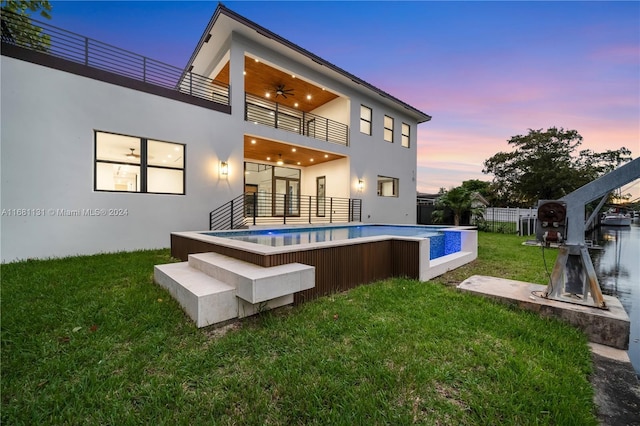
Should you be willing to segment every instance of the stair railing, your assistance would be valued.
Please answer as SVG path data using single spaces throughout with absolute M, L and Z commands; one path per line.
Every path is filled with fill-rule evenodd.
M 335 197 L 323 197 L 285 194 L 246 192 L 210 212 L 210 230 L 225 230 L 246 228 L 250 225 L 308 224 L 361 222 L 362 200 L 358 199 Z

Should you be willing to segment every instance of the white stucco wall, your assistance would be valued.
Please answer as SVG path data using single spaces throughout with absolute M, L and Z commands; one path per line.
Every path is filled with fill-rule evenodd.
M 1 95 L 2 120 L 1 125 L 1 254 L 2 261 L 39 257 L 51 257 L 148 248 L 169 247 L 171 231 L 208 229 L 208 212 L 241 193 L 243 154 L 240 121 L 231 119 L 229 115 L 1 56 Z M 94 130 L 98 130 L 186 144 L 186 195 L 168 195 L 98 192 L 94 191 Z M 117 211 L 124 216 L 87 216 L 82 209 L 101 209 Z M 220 179 L 216 170 L 220 160 L 229 160 L 231 173 L 228 179 Z M 80 216 L 63 216 L 62 210 L 80 211 Z
M 349 158 L 345 158 L 315 165 L 311 167 L 307 167 L 303 169 L 301 187 L 301 194 L 316 196 L 316 178 L 322 176 L 326 176 L 326 197 L 331 197 L 350 198 L 348 197 L 358 198 L 356 194 L 350 194 L 349 178 L 350 174 Z
M 343 97 L 339 97 L 317 108 L 311 112 L 322 117 L 345 124 L 349 125 L 349 100 Z

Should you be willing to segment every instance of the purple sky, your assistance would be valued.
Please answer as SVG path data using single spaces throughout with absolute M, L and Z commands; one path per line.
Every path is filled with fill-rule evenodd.
M 481 174 L 483 161 L 498 152 L 511 150 L 506 142 L 510 137 L 536 129 L 554 126 L 577 130 L 584 138 L 582 147 L 598 151 L 628 147 L 635 159 L 640 153 L 640 2 L 435 2 L 427 1 L 405 2 L 223 2 L 229 8 L 432 116 L 431 122 L 420 125 L 418 135 L 418 191 L 437 192 L 440 187 L 450 188 L 467 179 L 490 180 L 492 176 Z M 51 24 L 181 67 L 185 65 L 217 5 L 215 1 L 77 2 L 51 1 L 53 7 Z M 623 188 L 638 197 L 640 182 Z

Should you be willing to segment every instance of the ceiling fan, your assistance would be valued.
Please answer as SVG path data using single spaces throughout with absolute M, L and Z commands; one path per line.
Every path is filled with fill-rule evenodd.
M 131 159 L 136 158 L 140 158 L 140 155 L 134 153 L 135 149 L 133 148 L 129 148 L 131 152 L 127 153 L 126 156 L 126 157 Z
M 281 84 L 276 86 L 275 92 L 276 94 L 275 99 L 279 96 L 281 96 L 285 99 L 287 99 L 287 96 L 293 96 L 293 92 L 294 90 L 290 88 L 289 89 L 285 88 L 285 84 Z

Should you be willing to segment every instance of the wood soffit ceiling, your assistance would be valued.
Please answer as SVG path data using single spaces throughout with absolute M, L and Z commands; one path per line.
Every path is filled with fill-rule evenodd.
M 245 56 L 245 92 L 261 98 L 266 98 L 266 93 L 270 93 L 271 97 L 267 99 L 292 108 L 298 109 L 305 112 L 309 112 L 337 98 L 336 94 L 282 71 L 261 62 L 257 62 L 252 58 Z M 229 61 L 214 79 L 229 85 Z M 282 84 L 286 90 L 292 89 L 292 95 L 287 95 L 286 99 L 282 96 L 275 97 L 275 89 Z M 306 99 L 309 94 L 311 99 Z
M 244 140 L 244 156 L 245 160 L 256 160 L 262 162 L 276 163 L 281 155 L 285 166 L 293 166 L 306 167 L 342 158 L 346 158 L 344 156 L 303 147 L 290 145 L 285 143 L 278 142 L 245 135 Z M 255 143 L 251 142 L 255 139 Z

